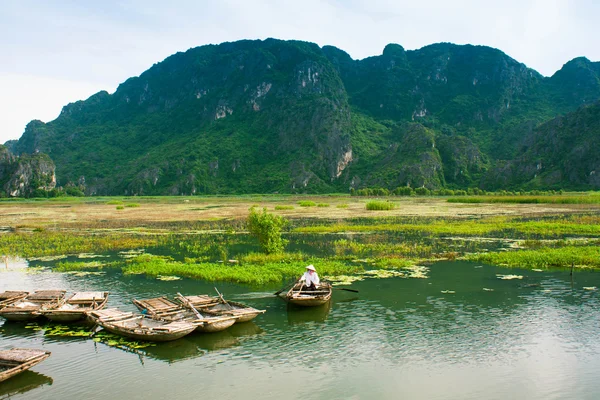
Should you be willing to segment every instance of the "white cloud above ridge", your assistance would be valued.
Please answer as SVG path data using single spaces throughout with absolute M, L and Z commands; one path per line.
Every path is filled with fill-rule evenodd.
M 31 113 L 36 110 L 37 119 L 52 120 L 66 103 L 86 98 L 101 89 L 111 92 L 123 81 L 142 72 L 173 53 L 206 44 L 245 39 L 263 39 L 270 37 L 311 41 L 321 45 L 335 45 L 357 59 L 380 54 L 387 43 L 398 43 L 409 51 L 436 42 L 483 45 L 498 48 L 517 60 L 547 76 L 551 75 L 570 59 L 581 55 L 596 60 L 600 59 L 600 50 L 593 42 L 599 30 L 595 25 L 600 9 L 592 0 L 507 0 L 500 2 L 461 0 L 452 2 L 435 0 L 407 1 L 377 0 L 314 0 L 292 1 L 258 0 L 250 2 L 241 0 L 203 1 L 178 1 L 175 6 L 152 0 L 129 0 L 101 2 L 10 0 L 0 4 L 0 34 L 9 39 L 0 42 L 0 50 L 6 58 L 0 66 L 0 104 L 7 115 L 0 118 L 0 142 L 20 137 Z M 38 87 L 4 87 L 15 76 L 43 83 Z M 12 100 L 20 96 L 38 99 L 35 109 L 26 103 Z M 15 108 L 17 103 L 33 111 L 26 113 Z M 76 96 L 64 101 L 66 95 Z

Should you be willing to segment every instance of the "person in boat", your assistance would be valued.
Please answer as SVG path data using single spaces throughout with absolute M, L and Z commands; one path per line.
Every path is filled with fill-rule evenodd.
M 306 271 L 299 280 L 307 290 L 316 290 L 320 282 L 320 280 L 316 271 L 315 267 L 311 264 L 306 267 Z

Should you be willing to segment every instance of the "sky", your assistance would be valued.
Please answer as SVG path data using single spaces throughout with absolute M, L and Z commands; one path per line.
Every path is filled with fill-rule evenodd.
M 584 56 L 593 61 L 600 61 L 600 47 L 597 40 L 600 35 L 600 1 L 594 0 L 338 0 L 113 0 L 91 1 L 69 0 L 0 0 L 0 143 L 20 137 L 29 121 L 36 119 L 48 122 L 56 118 L 65 104 L 85 99 L 102 89 L 111 93 L 129 77 L 135 76 L 174 53 L 198 46 L 245 39 L 264 39 L 269 37 L 310 41 L 322 45 L 333 45 L 346 51 L 356 60 L 380 54 L 387 43 L 398 43 L 408 50 L 418 49 L 432 43 L 447 42 L 495 47 L 546 76 L 550 76 L 575 57 Z

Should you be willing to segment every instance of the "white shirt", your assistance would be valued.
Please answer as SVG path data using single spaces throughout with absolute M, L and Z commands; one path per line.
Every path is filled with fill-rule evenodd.
M 305 281 L 306 286 L 310 286 L 313 282 L 315 286 L 319 284 L 320 282 L 318 275 L 314 270 L 311 274 L 310 270 L 307 270 L 300 279 L 300 281 Z

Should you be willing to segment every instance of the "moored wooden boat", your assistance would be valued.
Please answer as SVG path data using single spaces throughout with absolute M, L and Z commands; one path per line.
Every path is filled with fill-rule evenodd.
M 52 321 L 61 322 L 71 322 L 83 319 L 86 315 L 86 313 L 104 308 L 107 302 L 109 292 L 77 292 L 62 304 L 53 304 L 46 307 L 42 307 L 40 313 Z
M 40 312 L 43 307 L 49 307 L 60 304 L 64 301 L 65 291 L 63 290 L 40 290 L 28 295 L 27 296 L 0 309 L 0 315 L 8 320 L 19 321 L 25 321 L 34 319 L 40 316 Z
M 310 307 L 323 305 L 330 301 L 332 293 L 332 287 L 330 283 L 326 282 L 322 282 L 317 289 L 312 291 L 307 289 L 302 283 L 296 283 L 289 291 L 279 294 L 282 298 L 291 304 L 304 307 Z
M 14 348 L 9 350 L 0 351 L 0 382 L 1 382 L 26 370 L 39 363 L 49 357 L 51 352 L 37 349 Z
M 0 309 L 17 301 L 21 299 L 26 297 L 29 293 L 24 291 L 7 291 L 0 293 Z
M 236 322 L 236 318 L 229 315 L 220 315 L 204 311 L 200 312 L 192 306 L 190 307 L 183 304 L 177 303 L 164 297 L 141 300 L 134 299 L 133 302 L 142 312 L 153 318 L 166 321 L 185 321 L 195 325 L 197 331 L 202 332 L 209 333 L 221 331 L 228 328 Z
M 239 302 L 229 301 L 219 297 L 213 297 L 205 295 L 197 295 L 195 296 L 183 296 L 186 300 L 198 310 L 202 312 L 208 312 L 219 315 L 230 315 L 236 317 L 236 323 L 241 323 L 251 321 L 259 315 L 266 312 L 266 310 L 259 310 Z
M 109 332 L 124 336 L 138 340 L 158 342 L 171 341 L 181 338 L 194 331 L 197 327 L 193 324 L 185 321 L 175 321 L 169 322 L 151 318 L 143 315 L 126 312 L 115 309 L 90 311 L 88 314 L 96 323 Z

